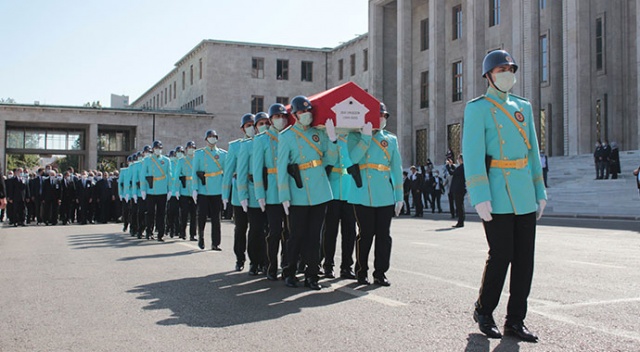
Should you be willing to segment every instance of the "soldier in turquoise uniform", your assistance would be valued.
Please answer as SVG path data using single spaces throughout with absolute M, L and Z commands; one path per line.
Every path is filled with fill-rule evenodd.
M 335 165 L 330 165 L 326 168 L 330 183 L 333 195 L 333 199 L 328 203 L 323 230 L 322 243 L 322 256 L 324 257 L 323 270 L 325 278 L 335 278 L 333 267 L 338 233 L 338 227 L 341 231 L 341 251 L 340 278 L 347 279 L 356 279 L 355 275 L 352 269 L 354 263 L 353 256 L 356 235 L 354 206 L 347 202 L 352 180 L 352 178 L 347 172 L 346 166 L 350 166 L 351 163 L 348 157 L 347 135 L 340 135 L 338 138 L 338 144 L 339 162 Z
M 290 236 L 287 242 L 286 265 L 283 271 L 287 287 L 297 287 L 295 275 L 297 262 L 299 257 L 307 266 L 305 273 L 305 286 L 315 290 L 322 289 L 318 283 L 319 263 L 319 251 L 322 228 L 327 204 L 333 197 L 325 169 L 326 165 L 333 165 L 338 161 L 335 127 L 332 120 L 327 120 L 326 131 L 311 126 L 313 119 L 311 102 L 305 96 L 295 96 L 291 102 L 291 112 L 297 122 L 279 134 L 277 167 L 279 198 L 285 211 L 289 216 Z
M 177 146 L 176 148 L 170 151 L 168 156 L 170 160 L 172 173 L 170 178 L 169 189 L 169 193 L 167 201 L 166 222 L 166 231 L 172 239 L 175 236 L 179 236 L 180 223 L 179 222 L 179 200 L 180 194 L 177 185 L 176 173 L 178 160 L 175 152 L 182 146 Z
M 231 197 L 231 204 L 233 208 L 234 226 L 234 253 L 236 256 L 236 262 L 235 271 L 241 271 L 244 269 L 245 257 L 245 253 L 247 249 L 248 212 L 248 199 L 239 200 L 238 183 L 237 177 L 238 171 L 238 160 L 242 146 L 243 141 L 251 139 L 255 135 L 254 124 L 255 115 L 248 113 L 241 117 L 240 129 L 243 134 L 242 138 L 229 142 L 229 149 L 224 166 L 225 173 L 222 184 L 223 189 L 222 196 L 223 208 L 226 209 L 229 202 L 229 197 Z M 258 274 L 255 272 L 249 272 L 253 275 Z
M 142 151 L 138 152 L 136 160 L 132 166 L 131 177 L 133 182 L 132 189 L 132 196 L 136 205 L 134 212 L 131 217 L 135 219 L 136 230 L 135 234 L 140 240 L 146 228 L 146 216 L 147 212 L 146 201 L 142 198 L 141 177 L 142 166 L 144 158 L 148 157 L 151 151 L 151 146 L 149 145 L 144 146 Z
M 247 253 L 251 262 L 249 272 L 250 275 L 255 275 L 266 272 L 266 251 L 265 247 L 266 227 L 267 222 L 266 215 L 262 210 L 255 195 L 254 179 L 255 175 L 251 171 L 251 166 L 254 138 L 250 137 L 241 142 L 237 163 L 237 178 L 236 182 L 238 193 L 238 198 L 243 206 L 247 203 L 248 207 L 246 210 L 249 223 L 249 229 L 247 241 Z M 269 116 L 264 112 L 259 112 L 254 117 L 255 121 L 252 127 L 256 132 L 259 128 L 264 132 L 269 126 Z
M 403 206 L 403 192 L 402 161 L 399 153 L 397 139 L 395 135 L 384 130 L 389 115 L 384 104 L 380 103 L 380 129 L 373 134 L 371 124 L 367 123 L 363 128 L 361 133 L 351 132 L 347 141 L 350 161 L 358 168 L 352 171 L 352 175 L 360 175 L 355 177 L 350 189 L 348 200 L 354 207 L 359 230 L 356 240 L 356 276 L 359 284 L 366 285 L 370 284 L 368 277 L 368 257 L 375 237 L 375 251 L 373 279 L 376 284 L 389 287 L 390 283 L 385 274 L 389 270 L 392 239 L 390 235 L 390 226 L 393 215 L 398 216 Z
M 154 141 L 152 147 L 154 153 L 143 160 L 141 175 L 144 175 L 144 180 L 141 180 L 141 192 L 142 196 L 147 202 L 147 223 L 146 236 L 148 240 L 152 238 L 154 226 L 158 234 L 157 241 L 164 242 L 163 238 L 165 231 L 165 216 L 166 204 L 171 195 L 170 189 L 172 172 L 171 163 L 169 158 L 162 155 L 163 149 L 163 145 L 161 141 Z
M 218 136 L 215 130 L 207 130 L 205 136 L 206 146 L 196 151 L 194 156 L 192 177 L 194 181 L 192 192 L 192 196 L 198 207 L 198 244 L 201 249 L 205 249 L 204 238 L 204 230 L 208 218 L 211 217 L 211 230 L 212 250 L 216 251 L 220 251 L 221 236 L 220 221 L 222 186 L 223 175 L 224 171 L 223 166 L 225 162 L 227 151 L 216 146 L 218 140 Z
M 531 105 L 527 100 L 509 93 L 516 81 L 515 74 L 518 67 L 509 53 L 503 50 L 495 50 L 486 55 L 483 61 L 483 76 L 489 84 L 486 94 L 468 102 L 464 112 L 463 145 L 466 183 L 471 202 L 482 219 L 489 248 L 489 253 L 482 278 L 482 283 L 473 318 L 478 323 L 480 331 L 492 338 L 498 338 L 502 336 L 495 323 L 492 314 L 498 304 L 508 268 L 511 263 L 510 294 L 504 332 L 525 341 L 536 342 L 538 337 L 529 331 L 524 324 L 533 273 L 536 218 L 541 216 L 546 204 L 546 195 L 540 162 L 538 144 Z
M 175 173 L 176 177 L 176 189 L 179 193 L 180 217 L 180 227 L 179 234 L 182 239 L 186 239 L 186 233 L 187 219 L 190 224 L 189 233 L 190 231 L 190 241 L 196 241 L 197 228 L 196 207 L 195 200 L 190 196 L 197 180 L 193 178 L 193 162 L 196 149 L 196 145 L 194 141 L 188 141 L 184 150 L 177 150 L 178 162 Z
M 118 181 L 119 185 L 118 190 L 119 196 L 121 203 L 123 226 L 123 232 L 127 232 L 129 227 L 130 217 L 130 211 L 131 183 L 130 170 L 129 168 L 133 161 L 133 155 L 129 155 L 127 158 L 127 166 L 120 169 L 120 173 Z
M 285 129 L 288 123 L 288 112 L 283 104 L 272 104 L 269 109 L 270 126 L 266 131 L 262 132 L 254 138 L 251 165 L 254 182 L 254 189 L 258 204 L 267 215 L 268 233 L 266 240 L 266 252 L 268 264 L 267 269 L 267 280 L 277 281 L 278 259 L 278 251 L 281 242 L 283 250 L 288 233 L 285 213 L 279 199 L 277 183 L 277 167 L 278 137 L 281 131 Z

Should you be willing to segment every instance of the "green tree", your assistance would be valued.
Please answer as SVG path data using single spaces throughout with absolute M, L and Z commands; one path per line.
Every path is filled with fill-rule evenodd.
M 7 154 L 6 158 L 7 164 L 7 170 L 12 170 L 18 167 L 24 168 L 25 169 L 32 170 L 40 166 L 40 159 L 39 155 L 23 154 Z
M 16 104 L 16 101 L 12 98 L 8 97 L 6 98 L 0 98 L 0 103 L 5 104 Z

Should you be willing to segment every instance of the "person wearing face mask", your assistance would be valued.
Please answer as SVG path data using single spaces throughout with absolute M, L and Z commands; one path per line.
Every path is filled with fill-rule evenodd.
M 130 168 L 133 161 L 133 155 L 129 155 L 127 158 L 126 166 L 120 169 L 120 174 L 118 180 L 119 185 L 118 189 L 118 193 L 121 204 L 122 214 L 123 228 L 122 232 L 127 232 L 129 227 L 130 222 L 131 206 L 131 187 Z
M 311 126 L 314 119 L 311 102 L 304 96 L 296 96 L 291 101 L 291 114 L 296 120 L 295 124 L 281 132 L 278 139 L 277 172 L 279 199 L 289 220 L 290 235 L 286 245 L 286 258 L 287 265 L 283 270 L 286 286 L 297 287 L 296 271 L 298 258 L 307 265 L 305 272 L 305 286 L 313 290 L 321 290 L 318 280 L 320 260 L 319 256 L 321 235 L 327 205 L 333 198 L 330 184 L 325 169 L 329 165 L 335 165 L 338 160 L 335 127 L 332 120 L 327 120 L 325 131 Z
M 249 225 L 248 237 L 246 243 L 247 254 L 251 262 L 249 270 L 249 275 L 266 274 L 266 252 L 265 248 L 266 226 L 267 223 L 266 214 L 262 211 L 255 195 L 254 179 L 254 175 L 251 169 L 254 139 L 253 137 L 249 137 L 241 142 L 240 149 L 237 160 L 237 178 L 236 182 L 238 193 L 238 197 L 243 209 L 247 214 Z M 269 127 L 269 116 L 264 112 L 258 112 L 254 118 L 254 125 L 249 128 L 259 132 L 264 130 Z
M 184 149 L 180 146 L 178 146 L 169 152 L 169 158 L 171 165 L 172 173 L 170 177 L 169 190 L 170 195 L 168 195 L 166 217 L 166 230 L 171 238 L 180 236 L 179 211 L 179 190 L 177 187 L 177 167 L 178 159 L 176 155 L 177 151 L 181 149 L 184 153 Z
M 491 338 L 502 338 L 501 333 L 494 320 L 493 313 L 500 299 L 507 271 L 511 264 L 510 291 L 504 333 L 529 342 L 537 342 L 538 337 L 527 329 L 524 323 L 533 274 L 536 222 L 543 214 L 547 197 L 544 183 L 532 108 L 528 100 L 509 92 L 516 82 L 517 66 L 512 56 L 504 50 L 495 50 L 485 56 L 482 66 L 483 75 L 489 86 L 485 94 L 467 103 L 464 114 L 462 149 L 465 157 L 465 177 L 470 200 L 482 220 L 489 249 L 488 258 L 484 267 L 481 286 L 473 316 L 481 332 Z
M 186 148 L 175 149 L 178 160 L 175 172 L 176 178 L 176 186 L 173 188 L 179 193 L 180 220 L 179 237 L 186 240 L 186 232 L 187 222 L 190 222 L 190 241 L 197 241 L 196 236 L 197 232 L 196 207 L 194 200 L 191 196 L 191 191 L 195 182 L 192 177 L 193 161 L 194 154 L 196 150 L 196 145 L 194 141 L 190 141 L 186 143 Z
M 399 216 L 403 206 L 403 193 L 402 162 L 396 136 L 385 130 L 389 114 L 384 104 L 380 102 L 380 128 L 374 134 L 370 123 L 366 124 L 360 133 L 351 131 L 347 139 L 349 159 L 360 171 L 361 186 L 355 183 L 351 185 L 348 202 L 354 205 L 356 220 L 359 230 L 356 240 L 356 277 L 360 285 L 369 285 L 368 272 L 368 259 L 371 248 L 375 239 L 375 252 L 373 277 L 375 284 L 382 286 L 391 286 L 386 274 L 390 266 L 390 259 L 392 240 L 390 233 L 391 222 L 394 215 Z
M 441 204 L 441 196 L 444 191 L 443 180 L 439 175 L 439 170 L 433 171 L 433 176 L 430 180 L 431 184 L 430 191 L 431 189 L 431 205 L 432 213 L 435 213 L 437 206 L 438 210 L 438 213 L 442 213 Z
M 147 199 L 146 189 L 142 187 L 145 185 L 148 187 L 148 185 L 144 168 L 144 161 L 151 156 L 153 152 L 151 145 L 145 145 L 138 158 L 138 164 L 135 175 L 137 180 L 136 185 L 138 189 L 137 196 L 138 206 L 137 210 L 138 231 L 137 236 L 140 240 L 143 234 L 147 233 L 147 217 L 149 201 Z
M 44 210 L 45 225 L 57 225 L 58 221 L 58 214 L 59 206 L 61 199 L 61 186 L 55 171 L 51 170 L 49 172 L 49 178 L 44 181 L 43 186 Z
M 171 195 L 171 191 L 170 187 L 172 172 L 172 167 L 170 159 L 162 154 L 163 150 L 163 145 L 161 141 L 154 141 L 152 146 L 153 154 L 143 160 L 141 175 L 145 175 L 144 179 L 141 183 L 142 195 L 147 201 L 147 221 L 146 238 L 152 240 L 154 225 L 158 235 L 157 241 L 164 242 L 163 238 L 165 233 L 165 214 L 166 204 Z
M 288 236 L 288 229 L 284 210 L 279 200 L 277 182 L 277 159 L 279 134 L 288 126 L 288 112 L 283 104 L 276 103 L 270 106 L 269 113 L 270 127 L 254 138 L 251 165 L 254 183 L 255 198 L 262 211 L 266 213 L 268 225 L 268 234 L 266 240 L 266 249 L 267 263 L 266 274 L 268 280 L 276 281 L 278 272 L 278 252 L 281 244 L 284 252 L 286 240 Z
M 240 130 L 243 137 L 230 142 L 228 152 L 224 164 L 224 174 L 222 184 L 222 200 L 224 209 L 228 208 L 229 199 L 231 196 L 231 206 L 233 207 L 234 227 L 234 243 L 233 247 L 236 258 L 235 270 L 240 271 L 244 269 L 245 256 L 245 252 L 247 248 L 247 241 L 248 219 L 247 213 L 248 207 L 248 200 L 240 200 L 238 190 L 239 182 L 237 177 L 238 171 L 238 160 L 242 146 L 243 141 L 249 140 L 254 136 L 255 132 L 254 128 L 255 118 L 253 114 L 248 113 L 241 116 Z M 256 271 L 250 271 L 250 274 L 257 275 Z
M 64 174 L 63 180 L 61 182 L 62 194 L 60 206 L 60 218 L 63 225 L 69 224 L 73 218 L 73 204 L 77 198 L 75 184 L 72 179 L 70 174 L 67 170 Z
M 141 240 L 144 223 L 140 221 L 141 216 L 140 215 L 141 194 L 139 176 L 140 168 L 142 164 L 142 152 L 138 151 L 132 155 L 132 162 L 129 167 L 130 191 L 131 196 L 130 227 L 129 232 L 132 237 L 137 237 Z
M 211 217 L 211 232 L 212 250 L 216 251 L 220 251 L 221 236 L 220 213 L 222 202 L 222 191 L 224 168 L 223 169 L 227 155 L 227 151 L 217 147 L 218 136 L 215 130 L 207 130 L 204 137 L 207 146 L 196 151 L 194 157 L 192 174 L 193 182 L 192 197 L 197 204 L 198 210 L 198 244 L 201 249 L 205 249 L 204 238 L 204 230 L 208 217 Z
M 8 213 L 10 220 L 14 227 L 21 226 L 25 226 L 26 201 L 29 196 L 29 189 L 25 174 L 22 168 L 16 168 L 14 171 L 14 178 L 7 180 L 6 192 L 7 204 L 10 204 L 12 209 L 12 213 Z

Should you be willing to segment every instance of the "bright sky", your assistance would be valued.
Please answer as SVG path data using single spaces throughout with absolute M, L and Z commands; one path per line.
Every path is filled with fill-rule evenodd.
M 0 0 L 0 98 L 13 98 L 17 103 L 32 104 L 36 101 L 50 105 L 79 105 L 98 100 L 107 108 L 110 104 L 110 94 L 129 95 L 131 103 L 170 71 L 177 61 L 204 39 L 224 40 L 315 47 L 334 47 L 368 31 L 368 0 L 120 0 L 98 1 L 76 0 Z

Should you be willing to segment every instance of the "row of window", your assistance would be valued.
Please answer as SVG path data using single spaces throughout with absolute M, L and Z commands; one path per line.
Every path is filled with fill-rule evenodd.
M 171 84 L 171 82 L 152 97 L 143 105 L 143 108 L 152 109 L 157 109 L 162 107 L 173 100 L 177 98 L 177 83 L 175 79 Z M 198 79 L 202 80 L 203 76 L 203 62 L 202 58 L 199 58 L 198 63 Z M 194 66 L 192 63 L 189 68 L 189 79 L 190 85 L 194 85 Z M 181 82 L 181 87 L 183 91 L 186 89 L 186 71 L 183 70 L 181 74 L 182 77 Z
M 350 55 L 349 59 L 350 65 L 350 75 L 355 77 L 356 71 L 356 53 Z M 344 59 L 338 59 L 338 79 L 343 81 L 344 75 Z M 363 54 L 362 52 L 363 57 L 362 62 L 363 60 L 362 66 L 363 72 L 368 71 L 368 49 L 363 49 Z
M 252 78 L 264 79 L 265 61 L 263 57 L 252 57 L 251 70 Z M 289 60 L 285 59 L 276 59 L 276 80 L 289 80 Z M 313 61 L 301 61 L 301 81 L 306 82 L 313 82 Z
M 194 110 L 195 108 L 196 107 L 202 105 L 204 102 L 204 98 L 202 94 L 194 99 L 185 104 L 184 104 L 179 108 L 182 110 Z
M 264 102 L 264 96 L 252 95 L 251 98 L 251 114 L 255 114 L 259 112 L 266 112 Z M 289 98 L 287 97 L 276 97 L 276 103 L 287 105 L 289 104 Z

